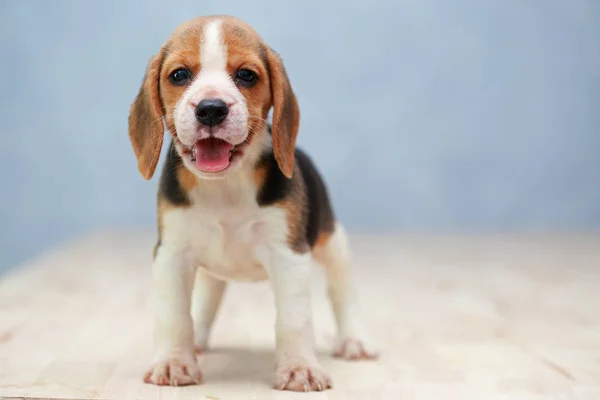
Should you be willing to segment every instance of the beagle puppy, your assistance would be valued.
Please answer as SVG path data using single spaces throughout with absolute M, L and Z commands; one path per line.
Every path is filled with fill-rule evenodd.
M 281 59 L 247 23 L 230 16 L 206 16 L 192 19 L 179 26 L 150 62 L 138 94 L 130 108 L 129 135 L 142 177 L 152 179 L 159 160 L 165 128 L 173 138 L 161 172 L 157 200 L 158 241 L 154 249 L 152 269 L 155 295 L 155 360 L 145 375 L 145 382 L 160 385 L 189 385 L 203 381 L 194 354 L 206 349 L 210 330 L 227 282 L 233 280 L 270 281 L 276 304 L 276 367 L 274 386 L 278 390 L 319 391 L 331 387 L 331 380 L 318 361 L 313 345 L 310 293 L 310 268 L 313 260 L 324 267 L 339 335 L 334 351 L 335 356 L 348 359 L 374 358 L 377 354 L 370 346 L 359 314 L 357 297 L 348 273 L 349 251 L 344 228 L 335 218 L 325 185 L 310 158 L 295 147 L 299 124 L 299 106 Z M 272 124 L 266 119 L 272 107 Z

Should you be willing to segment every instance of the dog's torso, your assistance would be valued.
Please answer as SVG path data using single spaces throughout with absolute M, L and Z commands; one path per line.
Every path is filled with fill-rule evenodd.
M 262 280 L 267 278 L 266 272 L 257 256 L 257 251 L 267 240 L 267 232 L 277 233 L 282 227 L 277 224 L 277 216 L 279 210 L 260 208 L 255 200 L 256 192 L 251 179 L 244 179 L 240 176 L 228 182 L 220 181 L 202 181 L 187 193 L 190 204 L 185 208 L 180 207 L 167 211 L 163 217 L 164 228 L 161 234 L 163 240 L 172 241 L 186 250 L 193 264 L 221 279 L 232 280 Z M 169 168 L 168 163 L 164 168 Z

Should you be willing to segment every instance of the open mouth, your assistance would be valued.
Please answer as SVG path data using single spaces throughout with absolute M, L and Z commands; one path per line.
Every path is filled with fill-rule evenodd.
M 218 138 L 210 137 L 212 138 L 203 139 L 196 142 L 191 149 L 191 161 L 195 163 L 196 167 L 203 172 L 219 172 L 224 170 L 230 166 L 235 157 L 241 155 L 241 148 L 244 143 L 235 146 L 227 141 Z

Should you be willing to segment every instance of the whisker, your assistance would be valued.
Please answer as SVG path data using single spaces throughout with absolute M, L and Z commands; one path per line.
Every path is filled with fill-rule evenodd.
M 173 165 L 171 169 L 169 170 L 172 172 L 174 171 L 183 165 L 183 162 L 181 162 L 178 164 Z
M 258 116 L 253 115 L 249 115 L 249 118 L 252 118 L 257 119 L 266 123 L 270 125 L 273 132 L 273 133 L 277 134 L 279 133 L 278 129 L 275 125 L 271 124 L 270 123 L 267 119 L 262 118 Z
M 269 121 L 261 117 L 253 115 L 250 115 L 247 117 L 257 119 L 261 121 L 267 122 Z

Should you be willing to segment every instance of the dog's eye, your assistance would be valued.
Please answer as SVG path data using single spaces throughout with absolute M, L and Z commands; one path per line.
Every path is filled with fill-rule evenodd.
M 186 68 L 179 68 L 171 73 L 169 76 L 169 80 L 173 85 L 180 86 L 187 84 L 191 77 L 191 72 Z
M 237 83 L 241 85 L 246 87 L 250 87 L 256 83 L 257 77 L 256 75 L 253 71 L 245 69 L 241 69 L 236 72 L 235 79 Z

